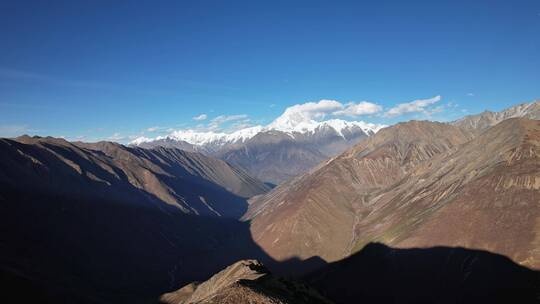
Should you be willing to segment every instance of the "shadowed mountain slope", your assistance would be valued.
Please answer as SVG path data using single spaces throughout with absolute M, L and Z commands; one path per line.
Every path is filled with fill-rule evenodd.
M 71 143 L 61 139 L 47 138 L 33 138 L 25 136 L 16 140 L 0 139 L 0 158 L 2 169 L 0 181 L 14 187 L 38 187 L 43 190 L 75 195 L 86 194 L 112 200 L 130 202 L 133 195 L 146 198 L 149 203 L 156 198 L 180 209 L 185 213 L 200 215 L 207 215 L 231 217 L 240 217 L 245 210 L 246 206 L 245 198 L 268 191 L 268 187 L 261 182 L 249 176 L 242 170 L 237 169 L 222 161 L 196 153 L 191 153 L 176 149 L 162 148 L 150 150 L 138 148 L 129 148 L 115 143 L 105 142 L 92 144 L 78 143 Z M 88 191 L 87 185 L 95 186 L 98 190 Z
M 485 251 L 448 247 L 438 247 L 419 249 L 398 249 L 375 243 L 370 243 L 359 252 L 343 260 L 329 264 L 322 269 L 308 276 L 308 282 L 322 292 L 325 296 L 339 304 L 360 303 L 376 303 L 380 304 L 391 303 L 538 303 L 540 295 L 540 272 L 531 270 L 516 264 L 506 257 Z
M 248 225 L 235 220 L 246 208 L 246 199 L 240 196 L 256 189 L 265 189 L 260 183 L 221 161 L 195 154 L 173 149 L 144 150 L 108 143 L 87 145 L 70 143 L 60 139 L 23 137 L 16 140 L 0 139 L 0 277 L 2 286 L 6 287 L 3 300 L 15 297 L 14 302 L 51 301 L 62 303 L 142 303 L 155 302 L 159 295 L 179 285 L 206 278 L 226 266 L 240 259 L 255 258 L 266 261 L 267 257 L 252 241 Z M 241 181 L 250 182 L 245 186 L 241 186 Z

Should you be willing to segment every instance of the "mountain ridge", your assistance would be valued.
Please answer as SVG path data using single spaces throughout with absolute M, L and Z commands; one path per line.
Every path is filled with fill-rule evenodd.
M 476 135 L 490 127 L 493 126 L 502 121 L 510 118 L 523 117 L 536 120 L 540 119 L 540 100 L 536 100 L 526 103 L 522 103 L 503 110 L 498 112 L 486 111 L 473 115 L 468 115 L 458 120 L 451 122 L 450 124 L 454 125 L 473 133 Z
M 138 190 L 145 194 L 149 202 L 156 198 L 188 213 L 215 215 L 220 214 L 236 217 L 242 215 L 245 198 L 268 191 L 268 187 L 243 171 L 224 162 L 201 154 L 170 148 L 161 148 L 150 150 L 126 147 L 120 144 L 108 142 L 88 143 L 72 143 L 63 139 L 22 136 L 16 139 L 0 139 L 2 145 L 3 181 L 16 187 L 24 186 L 11 183 L 14 177 L 25 173 L 25 178 L 18 179 L 30 187 L 39 185 L 46 190 L 47 185 L 64 193 L 72 193 L 76 195 L 78 191 L 84 191 L 84 185 L 90 183 L 100 183 L 104 193 L 114 190 L 115 186 L 128 189 L 139 189 L 126 192 L 135 195 Z M 43 180 L 43 176 L 57 172 L 53 179 Z M 228 207 L 219 201 L 236 202 Z M 64 186 L 73 184 L 76 190 Z M 121 199 L 123 193 L 119 191 L 116 195 Z M 60 183 L 65 177 L 65 185 Z M 203 194 L 214 193 L 209 197 Z M 35 181 L 32 186 L 29 181 Z

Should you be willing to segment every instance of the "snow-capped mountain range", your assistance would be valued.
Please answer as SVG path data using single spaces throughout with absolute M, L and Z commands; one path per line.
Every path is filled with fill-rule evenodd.
M 323 130 L 333 130 L 337 135 L 345 138 L 348 134 L 357 132 L 361 130 L 365 135 L 369 136 L 386 126 L 378 124 L 368 123 L 361 121 L 349 121 L 337 119 L 328 120 L 320 122 L 312 120 L 307 121 L 305 120 L 294 121 L 285 117 L 280 117 L 267 126 L 255 126 L 241 129 L 231 133 L 207 131 L 198 131 L 190 129 L 174 131 L 165 136 L 158 136 L 153 138 L 143 137 L 136 138 L 129 144 L 137 146 L 163 140 L 182 141 L 197 146 L 221 146 L 240 143 L 243 143 L 261 133 L 272 131 L 279 131 L 284 133 L 294 139 L 300 136 L 312 136 Z
M 286 112 L 267 126 L 253 126 L 230 133 L 208 131 L 204 132 L 193 130 L 177 130 L 165 136 L 159 136 L 154 138 L 140 137 L 131 142 L 131 145 L 147 148 L 162 147 L 173 147 L 185 150 L 198 152 L 222 159 L 245 169 L 252 175 L 266 182 L 276 184 L 306 171 L 326 159 L 342 152 L 365 138 L 374 134 L 385 126 L 358 121 L 349 121 L 337 119 L 322 121 L 317 121 L 308 116 L 297 113 Z

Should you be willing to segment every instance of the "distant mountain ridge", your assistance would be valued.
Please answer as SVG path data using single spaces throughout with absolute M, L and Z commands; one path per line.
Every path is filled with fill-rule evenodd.
M 374 134 L 384 126 L 359 122 L 354 122 L 336 119 L 320 122 L 302 119 L 295 120 L 289 117 L 281 117 L 266 127 L 258 126 L 243 129 L 232 133 L 198 132 L 192 130 L 182 131 L 176 131 L 167 136 L 152 139 L 146 138 L 139 138 L 133 141 L 130 145 L 145 148 L 170 147 L 199 152 L 222 159 L 245 169 L 252 175 L 266 182 L 278 184 L 310 169 L 325 159 L 340 153 L 365 138 Z
M 506 109 L 499 112 L 486 111 L 475 115 L 469 115 L 450 123 L 453 125 L 474 133 L 477 134 L 498 123 L 510 118 L 521 117 L 532 119 L 540 120 L 540 100 L 536 100 L 529 103 L 523 103 Z

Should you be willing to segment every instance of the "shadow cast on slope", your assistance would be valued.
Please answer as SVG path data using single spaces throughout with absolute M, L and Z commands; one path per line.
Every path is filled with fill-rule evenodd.
M 203 280 L 237 260 L 255 258 L 265 261 L 270 258 L 252 241 L 248 224 L 233 219 L 187 215 L 153 195 L 133 186 L 122 171 L 109 171 L 71 150 L 55 146 L 49 146 L 55 153 L 39 147 L 0 139 L 0 282 L 3 292 L 2 299 L 16 298 L 13 302 L 22 303 L 38 301 L 64 303 L 142 303 L 155 302 L 159 295 L 195 280 Z M 216 186 L 216 198 L 224 199 L 233 196 Z M 63 162 L 59 157 L 69 159 L 72 163 Z
M 0 283 L 6 291 L 2 297 L 17 297 L 15 302 L 24 303 L 39 299 L 64 303 L 146 303 L 155 301 L 161 294 L 193 281 L 205 280 L 211 275 L 238 260 L 252 258 L 268 261 L 269 257 L 252 241 L 248 224 L 230 219 L 186 215 L 167 206 L 167 213 L 159 209 L 109 201 L 75 198 L 39 193 L 8 192 L 3 188 L 0 206 Z
M 158 180 L 171 190 L 170 195 L 175 197 L 181 206 L 181 201 L 186 201 L 190 202 L 190 206 L 182 205 L 183 208 L 197 210 L 199 215 L 214 216 L 217 214 L 229 218 L 240 218 L 247 210 L 248 205 L 247 198 L 241 197 L 231 192 L 219 185 L 187 171 L 186 169 L 179 165 L 165 163 L 155 155 L 148 153 L 142 153 L 140 149 L 136 149 L 125 147 L 121 147 L 120 153 L 124 153 L 127 157 L 138 158 L 147 160 L 164 171 L 163 173 L 152 172 Z M 116 187 L 122 187 L 124 190 L 135 191 L 139 190 L 130 183 L 127 175 L 120 169 L 114 166 L 110 166 L 116 176 L 75 152 L 73 149 L 46 143 L 41 144 L 61 156 L 79 166 L 82 175 L 89 173 L 97 177 L 105 177 L 104 180 Z M 99 150 L 89 149 L 90 151 L 108 159 L 111 157 Z M 149 169 L 140 164 L 136 163 L 129 168 L 133 170 L 139 166 L 150 171 Z M 62 162 L 52 156 L 48 158 L 58 163 Z M 130 167 L 126 158 L 123 166 Z M 205 197 L 209 201 L 204 203 L 200 197 Z M 154 191 L 160 191 L 155 185 Z M 168 204 L 159 199 L 160 203 Z M 149 183 L 147 187 L 153 187 Z M 182 198 L 177 194 L 183 194 Z M 213 207 L 208 207 L 210 203 Z M 119 200 L 123 198 L 120 196 Z
M 379 243 L 370 243 L 357 253 L 343 260 L 329 264 L 323 268 L 307 276 L 306 279 L 330 299 L 339 304 L 352 303 L 538 303 L 540 299 L 540 272 L 520 266 L 504 256 L 480 250 L 446 247 L 439 247 L 420 249 L 395 249 Z

